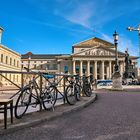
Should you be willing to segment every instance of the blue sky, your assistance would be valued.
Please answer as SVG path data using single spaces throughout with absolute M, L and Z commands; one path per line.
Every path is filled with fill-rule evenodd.
M 140 0 L 129 0 L 125 1 L 119 0 L 0 0 L 0 24 L 4 29 L 2 40 L 2 44 L 22 54 L 24 54 L 30 51 L 36 54 L 67 54 L 71 53 L 72 49 L 72 45 L 76 43 L 87 39 L 93 37 L 98 37 L 113 43 L 113 34 L 116 29 L 119 34 L 119 50 L 125 51 L 127 47 L 131 55 L 138 55 L 139 42 L 138 39 L 138 32 L 131 32 L 125 29 L 129 26 L 132 26 L 137 29 L 140 22 Z

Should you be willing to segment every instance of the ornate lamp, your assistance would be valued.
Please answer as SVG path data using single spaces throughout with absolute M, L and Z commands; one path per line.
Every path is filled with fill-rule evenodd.
M 119 70 L 118 59 L 118 53 L 117 49 L 118 41 L 118 33 L 115 31 L 113 35 L 114 39 L 115 51 L 115 65 L 114 70 L 115 70 L 112 76 L 113 83 L 112 86 L 112 90 L 122 90 L 123 89 L 122 86 L 122 78 Z

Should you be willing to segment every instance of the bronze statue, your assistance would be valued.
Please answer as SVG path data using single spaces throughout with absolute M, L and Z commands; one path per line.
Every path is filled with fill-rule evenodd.
M 125 52 L 125 71 L 123 77 L 126 78 L 134 78 L 133 74 L 134 75 L 133 73 L 135 72 L 131 72 L 133 68 L 132 62 L 130 58 L 129 59 L 129 54 L 127 49 Z

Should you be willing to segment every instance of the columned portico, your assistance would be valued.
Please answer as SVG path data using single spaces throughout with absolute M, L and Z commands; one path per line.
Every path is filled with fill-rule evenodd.
M 83 76 L 83 74 L 87 74 L 85 75 L 88 76 L 91 74 L 93 74 L 94 79 L 101 80 L 108 79 L 108 80 L 112 79 L 112 76 L 114 72 L 114 67 L 115 61 L 114 57 L 116 53 L 114 44 L 99 39 L 93 38 L 79 43 L 74 45 L 73 48 L 73 53 L 71 56 L 73 66 L 72 69 L 73 74 L 78 74 L 81 76 Z M 120 69 L 121 75 L 124 71 L 125 55 L 123 52 L 118 52 L 118 60 L 120 63 Z

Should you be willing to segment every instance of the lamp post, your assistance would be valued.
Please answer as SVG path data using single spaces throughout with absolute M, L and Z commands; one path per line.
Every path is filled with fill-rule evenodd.
M 115 71 L 116 73 L 119 69 L 118 60 L 118 53 L 117 49 L 118 41 L 118 35 L 116 31 L 115 31 L 113 35 L 114 39 L 115 51 Z
M 118 52 L 117 48 L 118 42 L 118 33 L 115 31 L 113 35 L 114 39 L 115 51 L 115 63 L 114 72 L 112 76 L 112 80 L 113 82 L 112 86 L 112 90 L 122 90 L 123 89 L 122 86 L 122 78 L 119 70 L 118 59 Z

